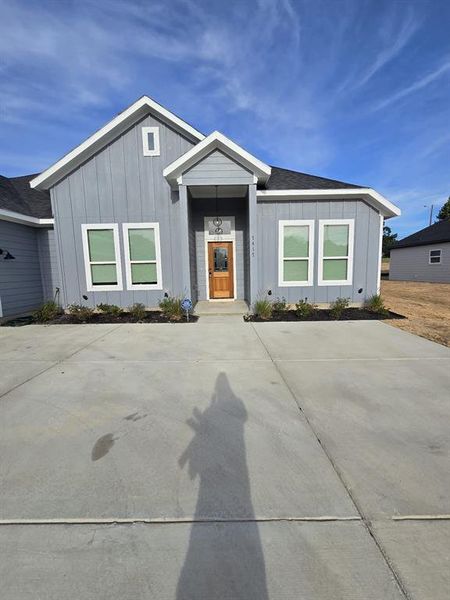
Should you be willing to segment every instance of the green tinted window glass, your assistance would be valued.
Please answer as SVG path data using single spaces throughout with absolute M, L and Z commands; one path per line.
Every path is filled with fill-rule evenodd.
M 284 260 L 284 281 L 308 281 L 308 260 Z
M 347 259 L 334 259 L 330 260 L 324 259 L 323 264 L 323 280 L 334 280 L 339 281 L 347 279 Z
M 348 256 L 348 247 L 349 225 L 324 225 L 324 241 L 323 254 L 325 257 L 342 256 Z
M 128 236 L 129 234 L 130 260 L 156 260 L 155 241 L 154 229 L 129 229 Z
M 156 263 L 135 263 L 131 265 L 132 283 L 135 284 L 156 284 L 157 282 Z
M 91 262 L 102 262 L 115 261 L 115 253 L 113 232 L 111 229 L 99 230 L 93 229 L 88 231 L 89 254 Z
M 309 237 L 309 226 L 284 226 L 284 257 L 308 257 Z
M 100 265 L 93 264 L 91 267 L 92 281 L 93 285 L 98 285 L 117 284 L 117 277 L 116 266 L 109 264 L 104 265 Z

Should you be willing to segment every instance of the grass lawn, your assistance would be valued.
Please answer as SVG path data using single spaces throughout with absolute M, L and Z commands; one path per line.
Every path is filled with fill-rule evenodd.
M 393 281 L 383 280 L 381 284 L 381 293 L 388 308 L 407 317 L 407 319 L 398 321 L 389 321 L 390 325 L 401 328 L 423 337 L 450 347 L 450 284 L 446 284 L 400 281 Z

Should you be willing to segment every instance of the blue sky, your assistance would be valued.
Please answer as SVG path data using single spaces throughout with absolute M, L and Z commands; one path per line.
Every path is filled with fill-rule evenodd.
M 0 0 L 0 173 L 11 176 L 43 170 L 144 93 L 149 95 L 205 133 L 218 129 L 268 163 L 374 187 L 402 208 L 403 216 L 389 223 L 401 236 L 428 225 L 428 204 L 441 205 L 450 194 L 450 3 L 446 0 L 419 1 L 381 0 L 145 0 L 39 0 Z

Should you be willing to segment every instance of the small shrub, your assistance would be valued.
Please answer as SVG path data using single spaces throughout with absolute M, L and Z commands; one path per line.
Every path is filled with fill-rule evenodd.
M 121 315 L 122 311 L 122 308 L 116 305 L 102 303 L 97 305 L 97 309 L 104 314 L 111 316 L 117 316 Z
M 379 314 L 384 315 L 388 314 L 388 310 L 384 304 L 384 300 L 380 294 L 375 294 L 368 299 L 365 304 L 365 307 L 368 311 Z
M 141 321 L 145 318 L 146 314 L 146 312 L 145 305 L 141 303 L 134 303 L 132 306 L 128 307 L 128 311 L 133 319 L 137 321 Z
M 330 314 L 332 318 L 337 320 L 341 318 L 344 312 L 349 306 L 349 298 L 340 298 L 340 297 L 331 303 L 330 308 Z
M 305 300 L 300 299 L 296 304 L 296 316 L 301 319 L 305 319 L 311 316 L 318 307 L 314 304 L 308 302 L 306 298 Z
M 260 299 L 255 302 L 253 308 L 253 313 L 258 317 L 262 319 L 270 319 L 272 315 L 273 307 L 272 303 L 266 299 Z
M 286 310 L 287 308 L 287 304 L 285 296 L 280 298 L 278 297 L 273 301 L 272 305 L 273 311 L 278 312 L 282 312 Z
M 164 316 L 165 316 L 170 320 L 180 320 L 183 316 L 183 311 L 181 307 L 182 299 L 181 297 L 169 297 L 164 298 L 160 301 L 159 306 Z
M 83 323 L 89 321 L 92 317 L 94 313 L 93 309 L 89 307 L 81 305 L 75 304 L 70 304 L 67 309 L 69 314 L 78 322 Z
M 48 322 L 53 320 L 61 313 L 61 309 L 56 302 L 52 301 L 46 301 L 40 308 L 34 312 L 33 316 L 35 320 L 40 323 Z

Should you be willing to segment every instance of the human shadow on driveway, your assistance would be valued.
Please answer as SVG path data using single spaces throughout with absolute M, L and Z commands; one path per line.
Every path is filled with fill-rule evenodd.
M 245 600 L 268 600 L 264 556 L 251 498 L 251 493 L 244 436 L 244 430 L 247 414 L 244 402 L 233 393 L 226 374 L 219 373 L 210 405 L 202 412 L 195 408 L 188 424 L 196 434 L 179 460 L 180 468 L 187 466 L 190 478 L 200 477 L 199 491 L 194 520 L 191 530 L 188 549 L 178 582 L 176 600 Z

